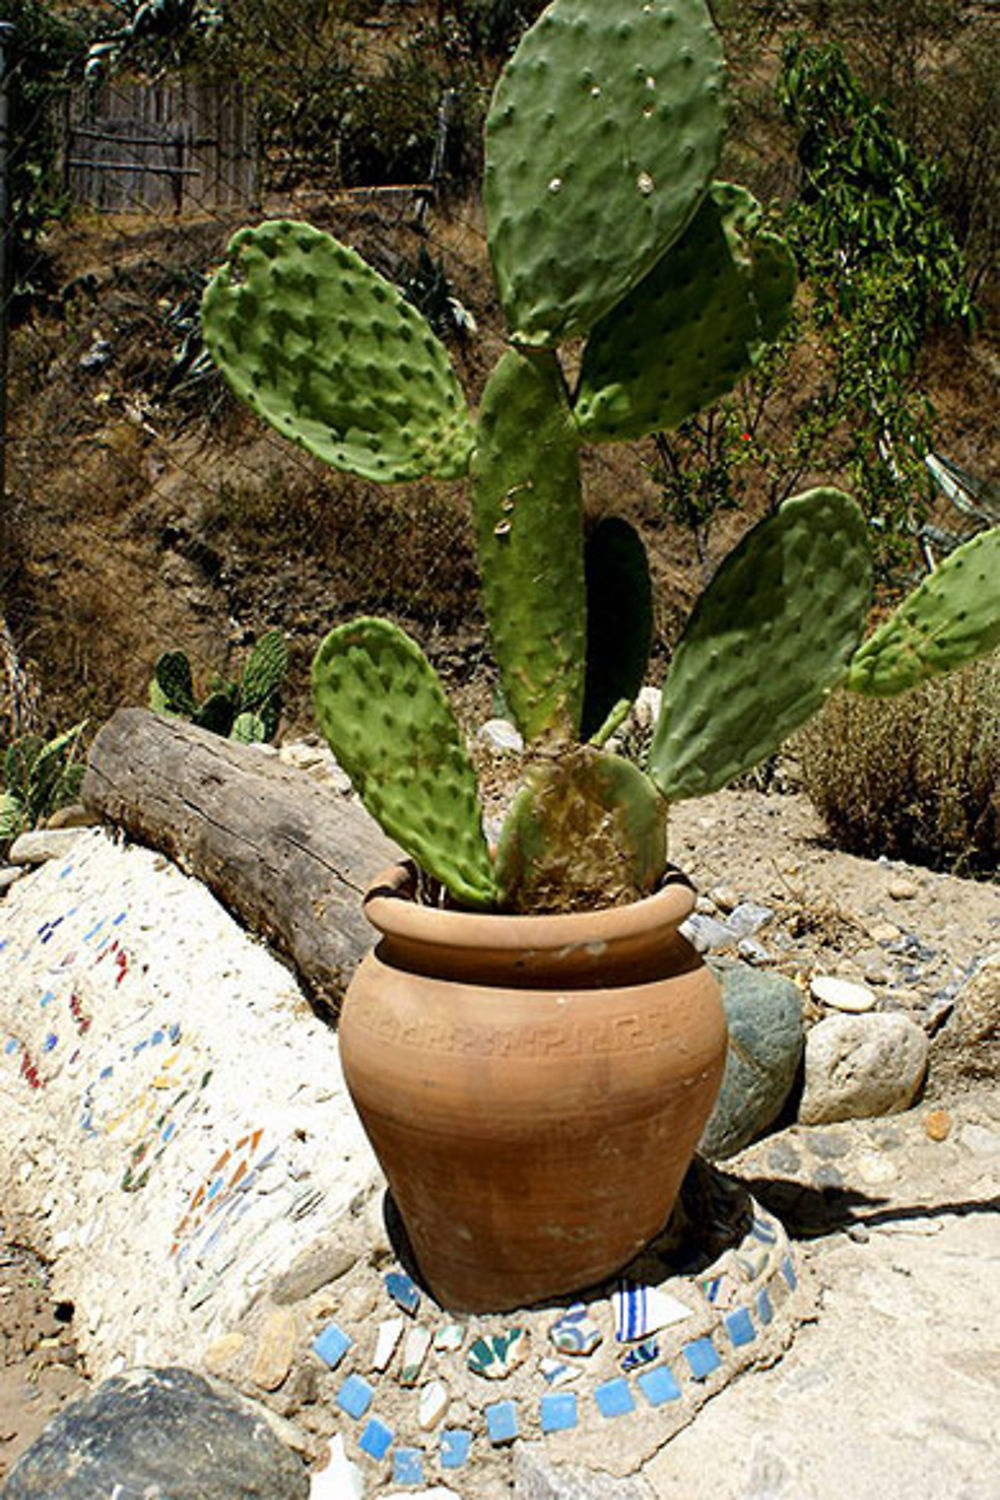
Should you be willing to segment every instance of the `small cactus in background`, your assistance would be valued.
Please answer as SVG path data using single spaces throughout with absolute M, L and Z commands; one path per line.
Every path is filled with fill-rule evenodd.
M 86 767 L 76 758 L 79 739 L 87 724 L 82 722 L 47 741 L 40 735 L 27 735 L 15 740 L 8 746 L 1 762 L 3 789 L 0 799 L 0 846 L 5 846 L 21 833 L 34 827 L 55 812 L 76 801 Z
M 204 700 L 198 703 L 189 657 L 181 650 L 167 651 L 157 661 L 149 690 L 149 707 L 155 711 L 186 718 L 199 727 L 245 743 L 260 742 L 272 739 L 277 730 L 281 704 L 280 689 L 288 668 L 288 652 L 286 640 L 280 631 L 272 630 L 264 634 L 251 652 L 239 681 L 214 679 Z
M 817 489 L 791 499 L 747 535 L 701 596 L 672 658 L 646 772 L 601 750 L 642 685 L 653 623 L 649 573 L 641 540 L 626 522 L 608 517 L 586 537 L 580 477 L 581 444 L 634 438 L 678 424 L 734 386 L 783 326 L 794 296 L 793 258 L 744 188 L 714 181 L 724 130 L 722 56 L 705 0 L 554 0 L 527 33 L 499 79 L 486 127 L 485 201 L 490 255 L 511 342 L 489 378 L 477 415 L 468 411 L 446 349 L 416 309 L 350 249 L 305 225 L 281 220 L 238 232 L 203 299 L 205 343 L 233 388 L 280 431 L 337 468 L 370 478 L 469 477 L 485 608 L 505 701 L 527 744 L 526 776 L 493 854 L 485 839 L 475 775 L 440 683 L 419 647 L 390 622 L 366 618 L 332 631 L 312 667 L 316 711 L 325 736 L 371 812 L 462 906 L 540 911 L 636 898 L 655 889 L 665 870 L 668 803 L 712 791 L 765 758 L 841 684 L 861 692 L 892 693 L 992 648 L 1000 637 L 994 585 L 1000 532 L 987 533 L 947 562 L 863 648 L 872 569 L 860 508 L 837 490 Z M 579 378 L 570 389 L 557 346 L 583 338 Z

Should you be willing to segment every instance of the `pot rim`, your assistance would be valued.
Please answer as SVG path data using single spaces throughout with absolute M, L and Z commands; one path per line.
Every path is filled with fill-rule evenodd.
M 366 917 L 382 935 L 428 946 L 444 946 L 469 953 L 475 950 L 554 952 L 580 947 L 615 946 L 655 931 L 679 926 L 694 909 L 696 892 L 688 877 L 676 866 L 668 865 L 660 888 L 651 895 L 626 905 L 595 910 L 552 914 L 491 913 L 421 906 L 414 899 L 419 877 L 418 866 L 408 858 L 384 870 L 368 887 L 363 904 Z

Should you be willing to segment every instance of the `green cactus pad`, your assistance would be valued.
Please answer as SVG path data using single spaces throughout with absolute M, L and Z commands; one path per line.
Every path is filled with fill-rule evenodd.
M 549 346 L 585 332 L 644 276 L 691 219 L 717 165 L 724 125 L 723 72 L 720 43 L 701 0 L 555 0 L 525 35 L 499 80 L 487 120 L 484 192 L 491 255 L 500 298 L 516 344 Z
M 287 642 L 282 632 L 276 629 L 265 633 L 254 647 L 244 669 L 240 691 L 240 707 L 246 710 L 257 710 L 276 694 L 288 669 L 289 658 Z
M 749 193 L 730 184 L 715 183 L 690 226 L 637 287 L 593 331 L 585 349 L 573 412 L 584 438 L 594 441 L 635 439 L 657 429 L 671 429 L 733 387 L 778 332 L 790 310 L 795 283 L 794 261 L 789 250 L 777 236 L 756 232 L 761 210 Z
M 650 776 L 669 801 L 701 795 L 721 787 L 763 759 L 816 710 L 841 679 L 863 633 L 870 594 L 871 564 L 864 518 L 854 501 L 834 489 L 816 489 L 785 502 L 776 514 L 757 525 L 723 563 L 694 610 L 672 660 L 650 754 Z
M 163 653 L 155 665 L 153 684 L 151 684 L 150 705 L 155 708 L 162 702 L 162 711 L 190 715 L 194 713 L 196 704 L 191 666 L 186 653 L 180 650 Z M 153 694 L 154 687 L 159 689 L 159 694 Z
M 585 557 L 587 601 L 587 639 L 586 682 L 580 738 L 587 740 L 599 732 L 618 703 L 633 700 L 644 682 L 653 627 L 652 589 L 645 548 L 635 529 L 623 518 L 609 517 L 598 523 L 587 538 Z
M 268 729 L 264 719 L 261 714 L 251 711 L 246 711 L 237 715 L 233 722 L 229 734 L 229 738 L 237 742 L 247 744 L 262 743 L 269 739 Z
M 472 465 L 474 521 L 486 612 L 508 709 L 527 741 L 547 735 L 576 739 L 584 692 L 586 617 L 578 440 L 557 360 L 550 352 L 524 353 L 510 349 L 497 364 L 484 392 Z
M 482 815 L 476 778 L 440 680 L 416 643 L 396 626 L 382 619 L 362 618 L 335 628 L 320 645 L 312 669 L 314 704 L 320 726 L 334 754 L 370 812 L 389 834 L 464 905 L 482 908 L 494 905 L 496 891 L 491 860 L 482 829 Z
M 931 676 L 956 669 L 1000 646 L 1000 527 L 980 533 L 951 553 L 862 645 L 851 662 L 843 685 L 849 690 L 873 696 L 891 696 L 915 686 Z
M 505 821 L 497 852 L 497 875 L 504 909 L 538 912 L 621 904 L 649 895 L 656 887 L 666 867 L 666 804 L 649 778 L 630 762 L 583 745 L 564 752 L 557 761 L 538 763 L 532 768 Z
M 229 261 L 217 271 L 204 294 L 202 314 L 205 343 L 232 388 L 283 434 L 333 466 L 381 482 L 425 477 L 460 477 L 466 472 L 473 436 L 461 389 L 446 350 L 420 312 L 348 247 L 305 224 L 281 220 L 237 232 L 228 248 Z

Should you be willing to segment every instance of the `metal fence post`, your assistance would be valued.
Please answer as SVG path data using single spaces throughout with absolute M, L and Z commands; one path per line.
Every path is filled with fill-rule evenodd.
M 8 75 L 7 52 L 15 32 L 14 24 L 0 21 L 0 560 L 7 550 L 6 459 L 7 433 L 6 418 L 8 363 L 10 252 L 13 242 L 13 226 L 11 222 L 7 176 L 9 119 L 7 80 Z

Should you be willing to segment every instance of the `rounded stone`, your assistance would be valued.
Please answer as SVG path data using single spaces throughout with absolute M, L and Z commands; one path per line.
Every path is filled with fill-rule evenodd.
M 737 963 L 715 966 L 721 985 L 729 1035 L 727 1059 L 721 1090 L 699 1146 L 702 1154 L 717 1160 L 734 1154 L 759 1136 L 777 1118 L 791 1091 L 802 1055 L 804 1040 L 801 993 L 793 982 L 779 975 Z
M 860 984 L 833 976 L 817 976 L 811 981 L 810 988 L 813 998 L 825 1005 L 846 1013 L 862 1013 L 870 1010 L 876 1005 L 876 997 L 870 989 Z
M 801 1123 L 816 1124 L 897 1113 L 911 1105 L 925 1074 L 929 1042 L 922 1028 L 901 1013 L 886 1014 L 836 1015 L 822 1020 L 809 1032 L 805 1048 L 805 1081 L 799 1116 Z
M 952 1118 L 947 1111 L 939 1109 L 930 1111 L 924 1117 L 924 1131 L 929 1139 L 936 1142 L 944 1141 L 950 1134 L 952 1127 Z
M 981 1084 L 1000 1079 L 1000 949 L 987 956 L 956 996 L 953 1012 L 935 1039 L 931 1067 L 931 1081 L 936 1092 L 949 1088 Z
M 137 1369 L 106 1381 L 94 1393 L 63 1408 L 9 1474 L 3 1500 L 95 1500 L 95 1496 L 134 1495 L 149 1500 L 246 1500 L 307 1500 L 309 1477 L 301 1462 L 277 1439 L 263 1415 L 223 1386 L 180 1368 Z

